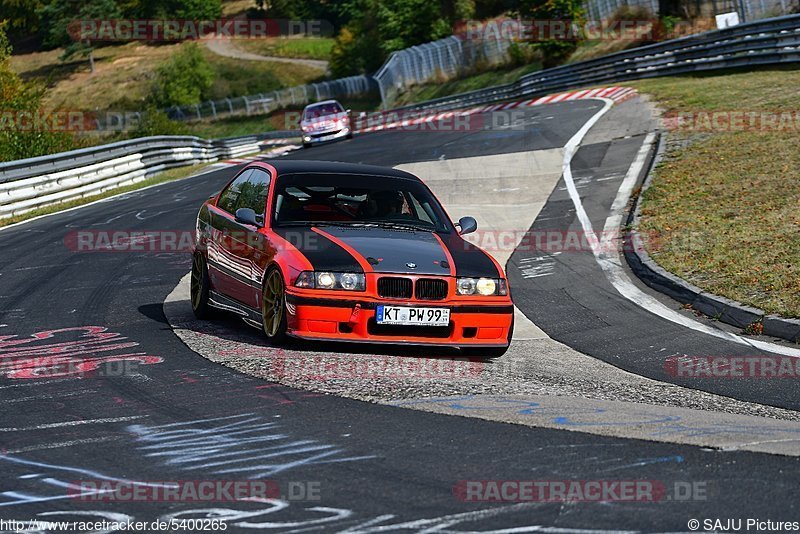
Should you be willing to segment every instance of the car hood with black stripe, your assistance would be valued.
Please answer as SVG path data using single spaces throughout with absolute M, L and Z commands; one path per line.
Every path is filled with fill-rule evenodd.
M 457 277 L 498 277 L 499 273 L 495 263 L 485 252 L 464 240 L 457 234 L 439 234 L 441 241 L 430 231 L 393 228 L 332 226 L 318 227 L 321 233 L 313 232 L 310 227 L 302 231 L 298 228 L 275 229 L 279 235 L 290 242 L 304 254 L 316 271 L 336 271 L 363 272 L 359 260 L 371 264 L 375 272 L 432 275 L 450 275 L 449 255 L 453 260 Z M 300 236 L 300 232 L 314 234 Z

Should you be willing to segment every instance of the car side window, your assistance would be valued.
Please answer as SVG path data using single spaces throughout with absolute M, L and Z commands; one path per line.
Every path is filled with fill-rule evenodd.
M 241 186 L 239 196 L 236 205 L 236 209 L 245 208 L 251 208 L 256 214 L 256 218 L 259 223 L 263 224 L 270 181 L 271 179 L 269 173 L 258 169 L 252 169 L 248 181 Z
M 237 204 L 241 191 L 242 187 L 248 180 L 253 171 L 251 168 L 241 173 L 221 194 L 217 203 L 217 207 L 231 214 L 235 214 L 237 208 Z

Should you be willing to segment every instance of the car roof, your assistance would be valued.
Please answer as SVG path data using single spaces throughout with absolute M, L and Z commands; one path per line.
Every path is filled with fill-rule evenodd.
M 337 100 L 331 99 L 330 100 L 326 100 L 317 102 L 307 105 L 304 109 L 306 109 L 322 105 L 335 103 L 341 105 Z
M 265 162 L 254 162 L 249 166 L 262 166 L 266 163 L 274 168 L 279 176 L 291 174 L 305 174 L 314 173 L 360 175 L 379 176 L 404 179 L 420 182 L 419 178 L 414 175 L 404 171 L 387 167 L 340 162 L 307 160 L 290 160 L 278 159 Z

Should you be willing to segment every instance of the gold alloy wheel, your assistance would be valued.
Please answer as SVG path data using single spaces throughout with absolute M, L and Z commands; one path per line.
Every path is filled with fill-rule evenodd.
M 277 269 L 273 269 L 268 275 L 266 282 L 264 286 L 262 304 L 262 322 L 264 331 L 268 337 L 272 338 L 279 335 L 284 312 L 284 307 L 285 295 L 283 282 L 280 273 Z

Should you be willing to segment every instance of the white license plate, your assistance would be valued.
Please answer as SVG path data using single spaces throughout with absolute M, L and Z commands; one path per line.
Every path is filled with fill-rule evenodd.
M 376 321 L 378 324 L 393 325 L 411 325 L 434 326 L 448 326 L 450 317 L 450 310 L 445 308 L 409 307 L 378 305 L 376 311 Z

